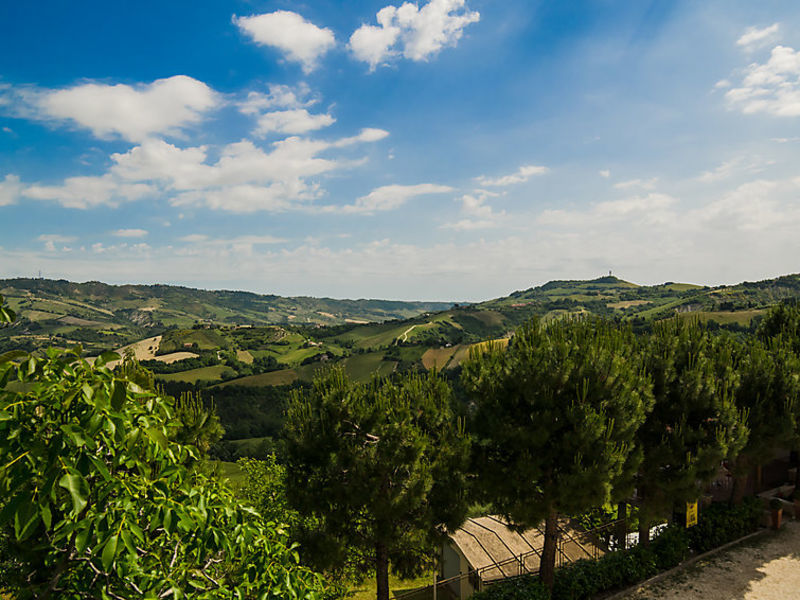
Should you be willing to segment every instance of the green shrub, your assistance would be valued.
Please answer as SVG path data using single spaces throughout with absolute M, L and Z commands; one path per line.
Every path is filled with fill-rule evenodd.
M 651 550 L 654 556 L 656 566 L 659 571 L 667 570 L 676 566 L 688 557 L 689 549 L 689 536 L 685 528 L 678 525 L 671 525 L 662 531 L 658 536 L 651 544 Z
M 477 593 L 472 596 L 473 600 L 550 600 L 550 595 L 546 587 L 537 576 L 524 576 L 500 583 L 491 585 L 482 591 Z
M 755 498 L 746 498 L 741 505 L 730 506 L 725 503 L 716 503 L 700 511 L 698 524 L 688 530 L 689 544 L 690 548 L 698 553 L 702 553 L 744 536 L 754 531 L 758 528 L 763 508 L 759 500 Z

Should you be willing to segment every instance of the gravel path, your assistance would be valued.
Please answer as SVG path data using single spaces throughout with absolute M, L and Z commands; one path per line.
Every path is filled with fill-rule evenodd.
M 704 560 L 661 581 L 642 587 L 623 596 L 618 600 L 779 600 L 800 598 L 800 521 L 790 521 L 778 532 L 772 532 Z

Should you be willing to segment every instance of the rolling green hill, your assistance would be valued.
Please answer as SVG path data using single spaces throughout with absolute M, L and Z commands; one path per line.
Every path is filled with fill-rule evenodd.
M 63 280 L 27 279 L 0 279 L 0 292 L 19 318 L 13 327 L 0 332 L 0 350 L 15 348 L 32 349 L 56 345 L 65 346 L 80 342 L 89 354 L 122 346 L 142 338 L 159 334 L 170 328 L 189 329 L 199 323 L 220 327 L 285 325 L 323 326 L 362 322 L 376 322 L 413 317 L 421 313 L 446 309 L 452 304 L 436 302 L 408 302 L 384 300 L 340 300 L 327 298 L 285 297 L 237 291 L 209 291 L 169 285 L 110 285 L 98 282 L 76 283 Z

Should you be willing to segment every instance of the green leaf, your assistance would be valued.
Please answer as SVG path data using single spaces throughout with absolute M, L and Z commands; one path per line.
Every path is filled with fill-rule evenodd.
M 91 528 L 87 526 L 87 527 L 77 533 L 75 541 L 75 546 L 77 554 L 82 554 L 88 546 L 90 539 Z
M 45 526 L 48 530 L 51 528 L 52 522 L 52 513 L 48 503 L 46 501 L 41 507 L 40 512 L 42 520 Z
M 153 427 L 146 429 L 147 436 L 153 441 L 157 443 L 162 450 L 166 449 L 168 444 L 167 439 L 163 432 L 160 429 Z
M 39 522 L 40 516 L 34 503 L 30 502 L 20 504 L 14 517 L 15 536 L 18 541 L 22 541 L 31 535 Z
M 121 358 L 119 354 L 115 352 L 105 352 L 96 358 L 95 361 L 94 366 L 98 368 L 104 366 L 109 362 L 116 360 L 120 360 Z
M 23 351 L 19 350 L 13 350 L 0 355 L 0 364 L 22 358 L 26 357 L 27 353 Z
M 123 542 L 128 553 L 132 559 L 137 559 L 138 555 L 130 533 L 128 530 L 122 530 L 120 536 Z
M 126 383 L 121 380 L 115 380 L 113 384 L 113 390 L 111 400 L 111 406 L 114 411 L 119 411 L 125 403 L 126 397 Z
M 101 560 L 104 570 L 108 572 L 116 557 L 119 537 L 116 533 L 109 538 L 105 545 L 102 553 Z
M 79 514 L 86 506 L 89 493 L 88 485 L 85 479 L 80 475 L 76 473 L 67 473 L 59 481 L 59 485 L 71 494 L 73 507 L 72 516 Z
M 72 441 L 79 448 L 85 445 L 86 441 L 81 430 L 77 427 L 73 425 L 69 424 L 70 425 L 62 425 L 61 429 Z

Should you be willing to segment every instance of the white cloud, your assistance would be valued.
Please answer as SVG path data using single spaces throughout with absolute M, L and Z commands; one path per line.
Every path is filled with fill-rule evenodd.
M 779 37 L 779 31 L 780 27 L 779 23 L 775 23 L 769 26 L 761 28 L 754 27 L 750 27 L 746 29 L 744 34 L 737 40 L 736 44 L 749 51 L 768 45 L 776 41 Z
M 149 233 L 148 231 L 143 229 L 132 228 L 130 229 L 119 229 L 110 233 L 116 237 L 131 238 L 135 238 L 146 237 Z
M 77 240 L 77 238 L 73 236 L 66 236 L 59 234 L 43 234 L 37 237 L 37 240 L 45 243 L 44 246 L 45 250 L 49 252 L 55 252 L 57 249 L 55 245 L 57 243 L 69 243 Z M 71 249 L 63 246 L 62 251 L 70 251 Z
M 752 280 L 797 271 L 796 258 L 800 249 L 800 178 L 796 179 L 751 181 L 710 196 L 707 186 L 696 186 L 695 194 L 680 198 L 656 194 L 633 195 L 566 210 L 555 207 L 530 215 L 512 215 L 518 228 L 496 229 L 484 238 L 457 242 L 440 241 L 443 236 L 419 246 L 390 239 L 327 245 L 318 239 L 278 245 L 278 239 L 261 233 L 219 240 L 196 234 L 173 246 L 120 245 L 76 248 L 70 253 L 12 249 L 0 250 L 0 263 L 10 267 L 9 277 L 41 270 L 73 280 L 96 279 L 113 282 L 171 282 L 213 288 L 241 288 L 288 295 L 307 294 L 321 296 L 461 300 L 483 299 L 553 279 L 596 277 L 612 268 L 621 278 L 640 283 L 656 283 L 670 280 L 712 284 Z M 478 202 L 464 207 L 480 218 L 489 202 Z
M 257 115 L 272 109 L 290 109 L 308 107 L 318 102 L 317 98 L 307 99 L 311 92 L 307 84 L 301 83 L 294 87 L 286 85 L 273 84 L 269 85 L 269 92 L 266 94 L 254 91 L 249 92 L 245 100 L 238 103 L 239 110 L 244 114 L 251 115 Z
M 335 118 L 328 114 L 311 114 L 305 109 L 290 109 L 265 113 L 258 117 L 255 134 L 259 136 L 265 136 L 271 133 L 292 134 L 301 134 L 327 127 L 335 122 Z
M 497 194 L 484 190 L 476 190 L 470 194 L 463 195 L 461 199 L 461 213 L 465 218 L 455 222 L 443 224 L 440 228 L 445 229 L 452 229 L 458 231 L 467 231 L 497 227 L 501 218 L 505 217 L 505 211 L 495 212 L 486 202 L 489 197 L 497 196 Z
M 20 179 L 17 175 L 7 174 L 4 179 L 0 181 L 0 206 L 4 206 L 14 204 L 19 199 L 23 186 L 20 182 Z
M 76 241 L 78 237 L 72 236 L 67 236 L 60 234 L 41 234 L 36 238 L 38 241 L 49 242 L 67 243 Z
M 549 172 L 549 168 L 543 166 L 527 165 L 519 168 L 515 173 L 495 178 L 491 178 L 486 176 L 480 176 L 474 179 L 481 185 L 494 187 L 497 186 L 508 186 L 526 182 L 532 177 L 545 174 Z
M 259 45 L 271 46 L 282 51 L 288 60 L 300 63 L 305 73 L 309 73 L 317 66 L 319 58 L 335 46 L 335 36 L 329 28 L 321 28 L 307 21 L 299 14 L 288 11 L 276 11 L 276 12 L 246 17 L 234 17 L 233 22 Z
M 371 70 L 401 54 L 408 59 L 416 61 L 426 60 L 447 46 L 455 46 L 462 36 L 464 28 L 468 25 L 479 21 L 480 13 L 466 9 L 464 0 L 431 0 L 421 7 L 407 1 L 399 7 L 390 5 L 383 8 L 376 15 L 377 25 L 363 25 L 352 34 L 349 41 L 349 48 L 356 58 L 369 64 Z
M 110 171 L 114 178 L 129 182 L 145 182 L 158 186 L 166 192 L 175 206 L 202 205 L 215 209 L 241 213 L 259 211 L 279 212 L 309 208 L 309 203 L 321 195 L 319 183 L 308 180 L 313 177 L 352 165 L 354 163 L 319 156 L 324 152 L 360 143 L 374 142 L 386 137 L 389 133 L 378 129 L 364 129 L 358 135 L 331 141 L 312 140 L 292 137 L 272 143 L 270 151 L 266 151 L 247 139 L 223 147 L 216 162 L 208 163 L 208 149 L 204 146 L 182 149 L 161 140 L 149 140 L 127 152 L 112 155 L 113 165 Z
M 373 128 L 363 128 L 358 135 L 344 138 L 338 140 L 332 144 L 335 147 L 344 147 L 359 143 L 370 143 L 379 141 L 389 136 L 389 132 L 381 129 Z
M 414 185 L 387 185 L 375 189 L 365 196 L 358 198 L 353 204 L 341 207 L 341 212 L 350 213 L 371 214 L 375 212 L 396 209 L 412 198 L 421 195 L 445 193 L 454 190 L 448 186 L 426 183 Z
M 604 170 L 602 170 L 598 171 L 598 173 L 601 177 L 606 178 L 606 179 L 610 177 L 611 173 L 610 170 L 606 169 Z
M 118 136 L 131 141 L 140 141 L 154 135 L 177 135 L 186 127 L 200 122 L 207 112 L 220 106 L 221 100 L 218 94 L 202 82 L 187 76 L 179 75 L 145 84 L 136 85 L 87 83 L 59 90 L 39 90 L 23 92 L 20 97 L 27 106 L 19 107 L 25 115 L 44 120 L 66 120 L 88 129 L 97 137 L 106 139 Z
M 650 190 L 655 189 L 656 183 L 658 182 L 658 178 L 644 179 L 637 178 L 616 183 L 613 187 L 616 189 L 626 190 L 627 189 L 637 189 Z
M 745 114 L 764 113 L 772 115 L 789 117 L 800 116 L 800 53 L 789 47 L 779 45 L 772 49 L 769 60 L 763 64 L 754 63 L 748 66 L 741 84 L 728 90 L 725 95 L 730 107 L 738 109 Z
M 702 183 L 713 183 L 728 179 L 743 174 L 750 174 L 761 171 L 767 165 L 772 164 L 772 161 L 766 161 L 757 157 L 753 158 L 736 157 L 732 159 L 725 161 L 711 171 L 705 171 L 698 176 L 696 180 Z
M 109 174 L 99 176 L 72 177 L 65 179 L 62 185 L 31 185 L 22 191 L 23 196 L 34 199 L 55 201 L 68 208 L 86 209 L 103 205 L 116 206 L 122 202 L 137 200 L 156 191 L 153 187 L 144 183 L 128 183 L 120 181 Z
M 548 226 L 575 227 L 579 228 L 598 226 L 605 223 L 617 223 L 621 221 L 631 222 L 635 227 L 649 226 L 659 223 L 669 222 L 673 220 L 672 210 L 679 202 L 674 198 L 665 194 L 652 193 L 642 196 L 636 196 L 601 202 L 592 205 L 588 208 L 574 210 L 554 209 L 548 209 L 541 212 L 537 218 L 538 224 Z

